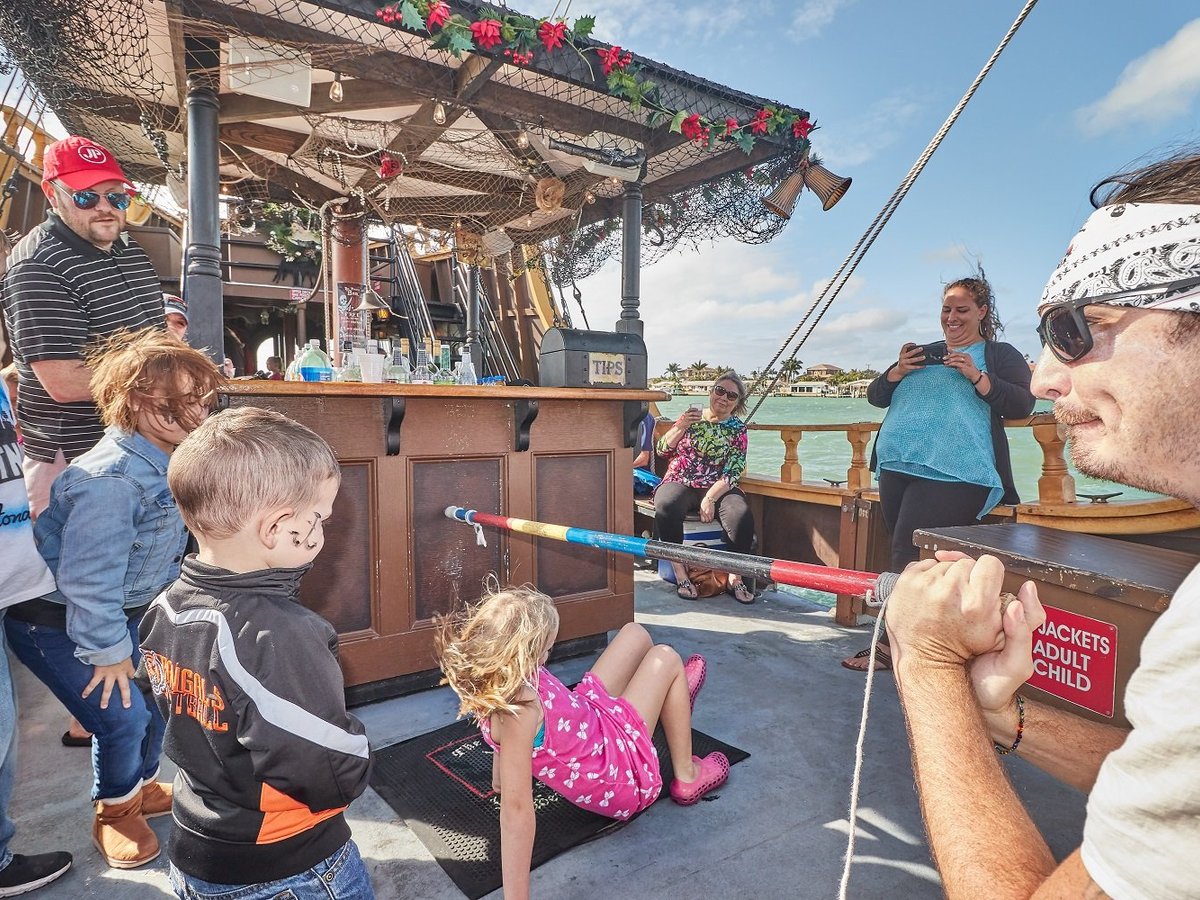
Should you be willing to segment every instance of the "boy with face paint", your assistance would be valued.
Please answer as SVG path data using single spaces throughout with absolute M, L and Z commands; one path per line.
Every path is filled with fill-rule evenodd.
M 297 895 L 356 900 L 373 897 L 370 881 L 342 813 L 366 789 L 371 757 L 363 724 L 347 712 L 334 627 L 298 602 L 299 583 L 322 548 L 342 473 L 330 445 L 309 429 L 271 410 L 248 407 L 217 413 L 192 433 L 173 456 L 168 478 L 182 517 L 198 542 L 199 552 L 185 558 L 179 580 L 154 601 L 141 626 L 143 665 L 137 676 L 166 718 L 165 754 L 179 767 L 170 850 L 172 883 L 179 897 L 236 895 L 244 900 Z

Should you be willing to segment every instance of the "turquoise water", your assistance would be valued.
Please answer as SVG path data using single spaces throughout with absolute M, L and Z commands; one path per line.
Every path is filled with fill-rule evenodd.
M 770 397 L 753 417 L 756 424 L 802 425 L 881 421 L 886 410 L 874 408 L 864 399 Z M 819 481 L 823 478 L 844 480 L 850 464 L 851 447 L 843 432 L 804 434 L 798 446 L 798 455 L 805 481 Z M 1037 481 L 1041 474 L 1042 452 L 1030 429 L 1008 429 L 1015 484 L 1023 502 L 1031 502 L 1037 499 Z M 777 476 L 783 460 L 784 444 L 776 433 L 751 431 L 747 466 L 751 472 Z M 1119 500 L 1148 498 L 1156 495 L 1121 485 L 1116 485 L 1082 476 L 1067 460 L 1079 493 L 1122 492 Z M 692 403 L 705 405 L 708 398 L 680 396 L 659 405 L 660 415 L 675 416 Z M 1039 403 L 1036 412 L 1049 412 L 1049 403 Z

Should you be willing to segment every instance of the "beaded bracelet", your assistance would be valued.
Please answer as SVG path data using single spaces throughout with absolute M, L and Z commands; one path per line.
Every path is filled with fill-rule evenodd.
M 1015 698 L 1018 714 L 1018 721 L 1015 739 L 1011 746 L 1006 748 L 998 744 L 994 745 L 998 754 L 1003 755 L 1007 755 L 1016 751 L 1022 739 L 1025 722 L 1025 706 L 1023 698 L 1017 694 Z

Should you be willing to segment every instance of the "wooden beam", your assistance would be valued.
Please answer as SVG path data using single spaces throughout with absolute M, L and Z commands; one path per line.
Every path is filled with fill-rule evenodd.
M 175 127 L 171 130 L 184 131 L 181 111 L 184 107 L 188 90 L 185 51 L 185 38 L 181 9 L 177 0 L 166 0 L 165 9 L 176 93 L 177 106 L 173 120 Z
M 244 147 L 236 155 L 234 162 L 251 173 L 271 183 L 292 191 L 300 198 L 319 203 L 341 196 L 340 192 L 293 169 L 281 166 L 269 159 Z
M 355 78 L 342 81 L 344 97 L 341 102 L 331 101 L 325 89 L 326 83 L 315 84 L 312 99 L 308 107 L 300 106 L 238 93 L 221 93 L 219 119 L 221 123 L 293 117 L 310 114 L 335 115 L 380 108 L 418 103 L 424 98 L 413 90 L 373 80 Z

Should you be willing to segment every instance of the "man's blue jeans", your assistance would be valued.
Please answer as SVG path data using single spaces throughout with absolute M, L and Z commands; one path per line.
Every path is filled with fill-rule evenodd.
M 15 832 L 15 826 L 8 817 L 7 812 L 16 777 L 17 715 L 14 686 L 12 682 L 8 658 L 4 646 L 4 641 L 0 638 L 0 871 L 12 861 L 8 845 Z M 0 609 L 0 622 L 4 616 L 4 611 Z
M 348 841 L 331 856 L 309 869 L 291 877 L 267 883 L 250 885 L 232 885 L 207 882 L 182 873 L 172 864 L 170 868 L 170 880 L 176 895 L 183 900 L 274 900 L 279 897 L 288 900 L 374 900 L 374 895 L 366 868 L 353 841 Z
M 14 653 L 51 691 L 88 731 L 94 734 L 92 757 L 94 777 L 92 800 L 120 800 L 130 796 L 144 781 L 155 777 L 158 771 L 165 724 L 156 706 L 147 702 L 134 684 L 130 683 L 131 707 L 124 709 L 118 686 L 114 686 L 107 709 L 100 709 L 101 687 L 97 687 L 86 700 L 80 696 L 93 676 L 93 667 L 74 657 L 76 646 L 65 630 L 22 622 L 6 617 L 4 624 L 9 643 Z M 138 633 L 139 617 L 128 625 L 133 643 L 133 666 L 139 664 Z

